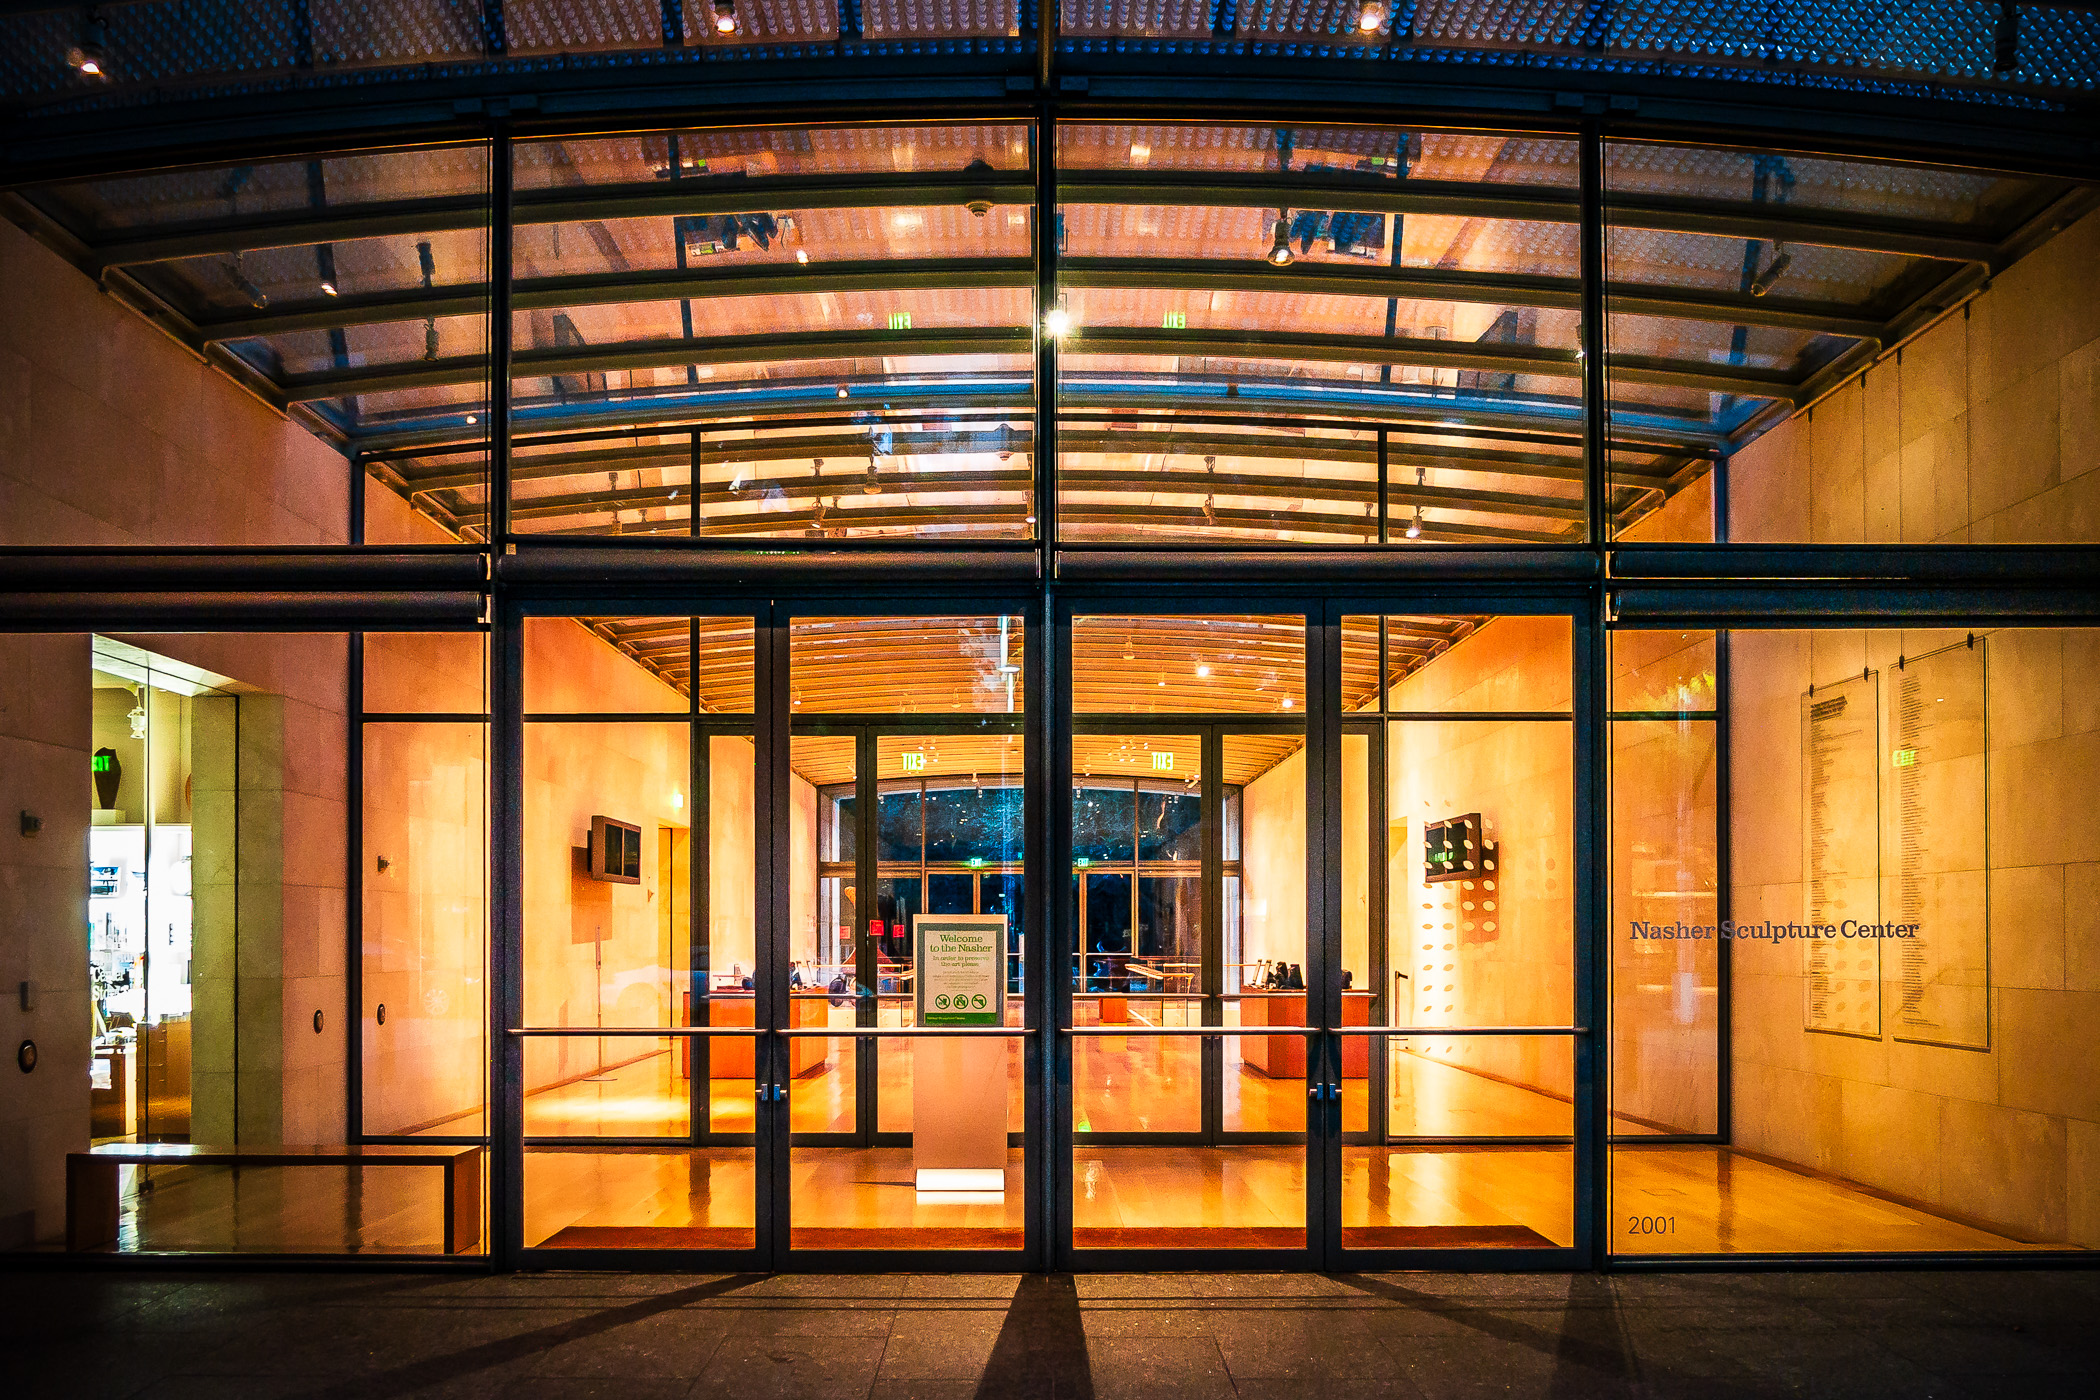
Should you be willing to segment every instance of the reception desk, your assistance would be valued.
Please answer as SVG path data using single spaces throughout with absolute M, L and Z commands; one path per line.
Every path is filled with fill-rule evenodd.
M 1248 1067 L 1272 1078 L 1304 1079 L 1307 1067 L 1307 1039 L 1302 1034 L 1271 1036 L 1248 1035 L 1240 1037 L 1242 1058 Z M 1251 986 L 1242 988 L 1239 1010 L 1241 1026 L 1305 1026 L 1305 995 L 1302 991 L 1277 993 Z M 1342 1078 L 1367 1079 L 1370 1054 L 1370 1036 L 1351 1036 L 1342 1038 Z M 1344 991 L 1342 1026 L 1369 1026 L 1374 994 L 1368 991 Z
M 741 1036 L 709 1037 L 709 1077 L 713 1079 L 754 1079 L 754 1038 Z M 709 1026 L 725 1028 L 754 1026 L 754 999 L 750 993 L 739 993 L 716 993 L 709 1001 Z M 790 1074 L 798 1078 L 822 1068 L 827 1063 L 829 1039 L 816 1036 L 789 1037 Z M 789 1026 L 795 1029 L 821 1029 L 827 1025 L 828 998 L 822 994 L 791 996 Z M 681 1049 L 681 1077 L 691 1078 L 691 1040 L 685 1041 Z M 686 1024 L 692 1024 L 690 996 L 685 996 Z M 841 1030 L 841 1035 L 852 1035 L 851 1028 Z

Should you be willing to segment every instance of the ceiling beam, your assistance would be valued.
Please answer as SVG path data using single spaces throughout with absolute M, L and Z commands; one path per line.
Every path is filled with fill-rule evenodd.
M 1576 224 L 1580 218 L 1579 192 L 1574 188 L 1348 176 L 1335 173 L 1211 173 L 1147 170 L 1074 172 L 1057 183 L 1060 205 L 1198 206 L 1389 213 Z M 1961 262 L 1987 261 L 1996 242 L 1970 225 L 1879 217 L 1768 203 L 1693 200 L 1648 196 L 1608 198 L 1606 212 L 1611 227 L 1786 242 Z
M 512 358 L 514 378 L 566 376 L 703 365 L 913 357 L 1026 355 L 1033 343 L 1027 326 L 941 329 L 820 331 L 523 350 Z M 1575 351 L 1540 347 L 1376 336 L 1184 329 L 1089 327 L 1066 337 L 1066 353 L 1412 366 L 1575 380 L 1580 375 Z M 288 402 L 302 402 L 480 382 L 487 375 L 486 357 L 475 355 L 287 376 L 283 389 Z M 1612 371 L 1623 381 L 1700 389 L 1744 397 L 1788 400 L 1796 388 L 1794 381 L 1777 372 L 1612 356 Z
M 515 310 L 557 309 L 691 299 L 832 294 L 839 293 L 1033 287 L 1033 263 L 1025 258 L 959 258 L 799 264 L 791 263 L 519 279 L 513 283 L 512 303 Z M 209 341 L 228 341 L 303 331 L 487 313 L 486 288 L 427 291 L 416 289 L 354 297 L 326 298 L 284 305 L 250 314 L 205 319 L 198 328 Z
M 848 208 L 923 208 L 974 203 L 1031 206 L 1035 199 L 1032 179 L 1024 172 L 1001 172 L 981 178 L 951 173 L 870 173 L 723 178 L 708 177 L 596 186 L 568 186 L 518 190 L 513 197 L 514 224 L 525 226 L 637 218 Z M 96 269 L 272 248 L 485 228 L 490 216 L 485 195 L 459 195 L 182 222 L 91 243 L 90 258 Z
M 1378 496 L 1376 481 L 1215 473 L 1068 468 L 1058 474 L 1059 491 L 1199 498 L 1205 495 L 1374 507 Z M 720 485 L 700 489 L 703 533 L 711 526 L 769 527 L 788 523 L 794 512 L 756 509 L 766 499 L 813 503 L 825 499 L 861 501 L 868 478 L 863 471 L 754 480 L 737 492 Z M 1389 510 L 1433 509 L 1527 516 L 1556 521 L 1581 521 L 1586 513 L 1581 498 L 1409 483 L 1388 486 Z M 1017 498 L 1012 505 L 994 507 L 1003 515 L 1026 511 L 1032 472 L 1021 470 L 927 474 L 877 473 L 881 497 L 910 498 L 929 521 L 944 518 L 949 510 L 932 498 L 1007 492 Z M 692 499 L 683 482 L 515 498 L 511 518 L 523 521 L 620 510 L 690 507 Z M 460 521 L 475 525 L 485 519 L 485 509 L 470 507 L 459 512 Z M 1069 500 L 1060 514 L 1106 507 L 1103 503 Z M 740 505 L 755 507 L 709 518 L 707 507 Z M 1295 515 L 1278 511 L 1269 529 L 1285 525 Z M 1139 509 L 1179 510 L 1184 507 L 1147 505 Z
M 1543 275 L 1302 263 L 1279 269 L 1260 259 L 1071 258 L 1059 262 L 1058 284 L 1073 289 L 1265 293 L 1410 300 L 1579 310 L 1580 280 Z M 719 298 L 1033 287 L 1034 269 L 1027 258 L 955 258 L 738 266 L 518 279 L 512 286 L 513 307 L 526 310 Z M 257 312 L 203 318 L 195 329 L 209 343 L 324 329 L 486 313 L 487 290 L 476 288 L 418 289 L 279 304 Z M 1882 319 L 1852 305 L 1616 283 L 1608 291 L 1612 313 L 1793 329 L 1862 339 L 1879 335 Z

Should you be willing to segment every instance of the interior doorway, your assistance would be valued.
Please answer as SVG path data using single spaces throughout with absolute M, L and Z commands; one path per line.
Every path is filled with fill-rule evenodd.
M 95 1142 L 188 1142 L 199 1135 L 196 1076 L 222 1062 L 233 1025 L 230 992 L 208 974 L 232 950 L 237 828 L 237 700 L 138 649 L 97 638 L 93 652 L 91 743 L 87 957 L 93 1020 L 89 1137 Z M 207 1135 L 215 1119 L 207 1093 L 202 1125 Z

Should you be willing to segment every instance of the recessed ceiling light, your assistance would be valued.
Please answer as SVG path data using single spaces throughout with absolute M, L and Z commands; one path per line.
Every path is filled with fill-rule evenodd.
M 718 33 L 729 34 L 737 31 L 739 24 L 735 9 L 734 0 L 713 0 L 714 26 Z
M 1359 31 L 1367 33 L 1375 32 L 1383 26 L 1387 17 L 1386 7 L 1378 0 L 1368 0 L 1359 13 L 1357 24 Z

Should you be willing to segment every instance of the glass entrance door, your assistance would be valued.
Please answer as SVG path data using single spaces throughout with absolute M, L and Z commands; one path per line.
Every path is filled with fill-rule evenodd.
M 1316 1022 L 1307 1017 L 1308 991 L 1320 976 L 1317 941 L 1308 938 L 1308 784 L 1302 615 L 1144 617 L 1079 615 L 1070 622 L 1074 709 L 1063 831 L 1070 866 L 1062 897 L 1063 972 L 1055 989 L 1070 1087 L 1058 1119 L 1069 1134 L 1068 1183 L 1059 1201 L 1078 1266 L 1142 1266 L 1214 1252 L 1286 1266 L 1310 1265 L 1312 1086 L 1318 1082 Z
M 789 628 L 792 709 L 785 848 L 790 860 L 785 1026 L 788 1172 L 786 1254 L 804 1268 L 866 1259 L 869 1253 L 1016 1256 L 1028 1246 L 1028 931 L 1026 738 L 1021 710 L 1022 629 L 1018 617 L 796 619 Z

